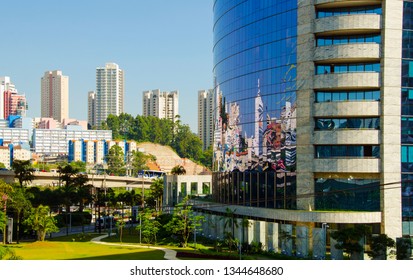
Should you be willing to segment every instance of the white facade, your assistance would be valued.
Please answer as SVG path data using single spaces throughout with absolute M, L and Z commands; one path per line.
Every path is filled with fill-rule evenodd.
M 30 137 L 30 131 L 29 129 L 11 128 L 1 128 L 0 131 L 0 140 L 1 138 L 4 142 L 17 143 L 29 143 Z
M 199 90 L 198 93 L 198 135 L 203 143 L 203 150 L 206 150 L 213 142 L 213 114 L 215 105 L 214 90 L 211 89 L 207 91 L 205 90 Z
M 33 147 L 35 152 L 41 154 L 68 154 L 68 141 L 71 140 L 112 140 L 112 131 L 108 130 L 75 130 L 53 129 L 34 129 L 33 136 Z
M 179 91 L 162 92 L 158 89 L 150 91 L 143 91 L 143 109 L 142 111 L 144 116 L 154 116 L 159 118 L 168 119 L 174 121 L 176 120 L 176 116 L 179 115 L 178 104 Z
M 180 202 L 187 196 L 206 196 L 212 194 L 212 175 L 165 175 L 164 178 L 164 189 L 163 202 L 164 206 L 173 206 Z
M 13 160 L 30 160 L 32 157 L 32 155 L 30 151 L 31 150 L 25 149 L 19 145 L 13 148 Z
M 106 121 L 107 117 L 111 114 L 117 116 L 124 112 L 124 73 L 122 69 L 120 69 L 118 65 L 114 63 L 107 63 L 105 67 L 100 67 L 96 68 L 96 108 L 95 106 L 96 114 L 96 124 L 99 128 L 102 122 Z
M 73 142 L 72 140 L 73 148 L 73 161 L 82 161 L 82 141 L 78 141 L 74 140 Z
M 0 147 L 0 162 L 4 164 L 5 166 L 5 168 L 9 169 L 11 167 L 10 164 L 10 151 L 9 147 L 1 146 Z
M 69 101 L 69 76 L 63 76 L 61 71 L 56 70 L 54 71 L 46 71 L 44 75 L 41 79 L 41 117 L 52 118 L 60 122 L 68 118 L 69 109 L 68 105 Z
M 102 141 L 95 141 L 94 144 L 94 155 L 96 164 L 103 164 L 104 160 L 105 153 L 104 152 L 104 142 Z

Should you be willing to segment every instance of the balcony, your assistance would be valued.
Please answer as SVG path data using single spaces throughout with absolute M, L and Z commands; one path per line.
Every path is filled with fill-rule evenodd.
M 315 34 L 332 35 L 336 35 L 352 33 L 353 34 L 361 33 L 376 32 L 381 29 L 381 16 L 376 14 L 356 14 L 352 15 L 348 15 L 327 17 L 323 18 L 315 19 Z
M 353 72 L 349 73 L 338 73 L 315 75 L 314 84 L 314 88 L 319 90 L 324 89 L 345 89 L 352 90 L 350 89 L 371 88 L 379 88 L 381 84 L 380 79 L 380 73 L 374 72 Z
M 381 116 L 380 102 L 374 101 L 341 101 L 339 102 L 332 102 L 314 103 L 314 110 L 313 117 L 327 117 L 338 116 L 342 117 L 349 116 L 366 116 L 364 117 L 373 116 Z
M 336 129 L 338 130 L 324 131 L 314 131 L 314 144 L 321 145 L 375 145 L 380 144 L 380 131 L 372 129 Z
M 376 43 L 357 43 L 355 44 L 351 44 L 333 45 L 316 47 L 314 55 L 314 61 L 321 62 L 329 63 L 367 61 L 377 61 L 380 57 L 380 45 Z
M 337 0 L 315 0 L 315 3 L 314 3 L 317 8 L 335 8 L 346 7 L 359 4 L 360 2 L 361 1 Z M 382 2 L 382 0 L 366 0 L 361 2 L 364 4 L 373 4 L 380 5 Z
M 314 159 L 314 164 L 313 168 L 314 168 L 313 172 L 336 173 L 338 172 L 343 173 L 380 173 L 381 168 L 380 159 L 374 158 L 330 158 L 328 159 Z

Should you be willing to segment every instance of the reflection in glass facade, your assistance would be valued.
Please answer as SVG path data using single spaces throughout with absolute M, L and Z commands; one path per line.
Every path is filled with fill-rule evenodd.
M 413 50 L 413 2 L 409 1 L 404 1 L 403 20 L 403 34 L 402 57 L 402 91 L 401 96 L 402 100 L 401 135 L 401 141 L 402 145 L 401 152 L 401 159 L 402 179 L 403 183 L 401 192 L 402 198 L 402 217 L 405 222 L 413 221 L 413 128 Z
M 316 196 L 315 205 L 318 210 L 338 210 L 345 209 L 349 210 L 376 211 L 380 210 L 380 179 L 322 179 L 320 178 L 315 180 L 315 186 Z
M 274 208 L 295 209 L 296 129 L 296 55 L 297 33 L 297 1 L 245 1 L 235 0 L 221 1 L 217 0 L 214 4 L 214 69 L 215 89 L 218 107 L 215 112 L 214 169 L 218 172 L 214 173 L 214 196 L 217 201 L 250 206 Z

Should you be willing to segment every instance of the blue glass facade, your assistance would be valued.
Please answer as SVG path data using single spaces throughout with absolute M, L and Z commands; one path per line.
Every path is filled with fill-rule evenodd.
M 402 102 L 401 135 L 401 140 L 402 148 L 401 153 L 402 157 L 401 159 L 402 179 L 403 183 L 402 188 L 402 216 L 404 221 L 413 221 L 413 127 L 413 46 L 413 1 L 404 1 L 403 20 L 403 34 L 402 57 L 402 90 L 401 94 Z
M 214 4 L 214 69 L 215 91 L 217 95 L 217 109 L 215 113 L 214 169 L 218 172 L 214 174 L 215 186 L 219 186 L 214 195 L 219 201 L 274 208 L 295 208 L 295 203 L 292 199 L 295 193 L 296 113 L 296 56 L 297 34 L 297 1 L 242 0 L 230 0 L 224 1 L 216 0 Z

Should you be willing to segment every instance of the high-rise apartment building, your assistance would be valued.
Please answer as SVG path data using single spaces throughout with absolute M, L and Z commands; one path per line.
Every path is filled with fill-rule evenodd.
M 62 122 L 64 118 L 68 118 L 69 108 L 69 76 L 62 76 L 62 71 L 56 70 L 54 71 L 46 71 L 41 79 L 41 117 L 52 118 L 60 122 Z
M 13 92 L 17 92 L 17 90 L 15 88 L 14 84 L 11 83 L 10 77 L 4 76 L 6 77 L 0 77 L 0 100 L 0 119 L 4 119 L 4 100 L 3 96 L 6 91 Z
M 214 71 L 215 91 L 219 96 L 215 114 L 214 165 L 214 200 L 236 207 L 238 215 L 276 223 L 289 233 L 292 227 L 301 232 L 313 230 L 332 230 L 356 224 L 368 225 L 375 233 L 384 233 L 393 238 L 413 235 L 413 135 L 412 131 L 413 99 L 413 1 L 368 1 L 332 0 L 296 1 L 214 0 Z
M 96 93 L 95 97 L 96 101 L 96 121 L 95 125 L 99 127 L 101 126 L 102 122 L 106 121 L 107 117 L 111 114 L 117 116 L 124 112 L 124 71 L 120 69 L 118 65 L 114 63 L 106 63 L 105 67 L 100 67 L 96 68 Z
M 143 116 L 154 116 L 160 118 L 168 119 L 174 121 L 176 120 L 176 116 L 179 115 L 178 106 L 178 99 L 179 95 L 178 91 L 174 91 L 168 92 L 166 91 L 162 92 L 158 89 L 155 90 L 143 91 Z
M 198 93 L 198 135 L 203 143 L 203 150 L 205 150 L 212 145 L 213 141 L 213 132 L 214 134 L 213 125 L 213 115 L 215 103 L 214 90 L 210 89 L 211 90 L 199 90 Z
M 1 92 L 0 104 L 2 104 L 0 111 L 0 119 L 6 119 L 10 116 L 18 116 L 25 117 L 27 109 L 27 101 L 25 95 L 19 94 L 14 84 L 12 84 L 9 77 L 0 77 L 0 94 Z
M 96 93 L 93 91 L 89 91 L 88 94 L 88 124 L 93 127 L 96 126 Z

